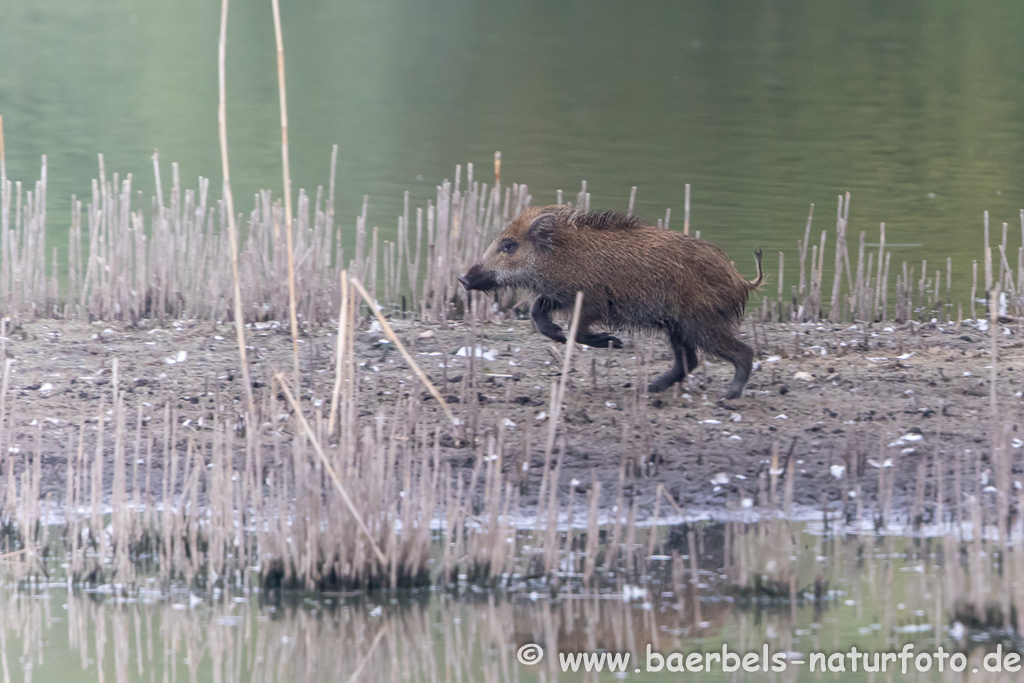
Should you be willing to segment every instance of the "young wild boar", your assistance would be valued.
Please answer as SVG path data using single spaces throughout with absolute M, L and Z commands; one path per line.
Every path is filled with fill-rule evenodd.
M 599 322 L 618 329 L 666 331 L 676 359 L 673 368 L 650 384 L 649 392 L 660 392 L 685 378 L 687 372 L 697 367 L 697 348 L 734 363 L 736 374 L 725 398 L 739 398 L 751 372 L 753 350 L 737 339 L 737 331 L 750 292 L 758 288 L 763 278 L 760 249 L 756 251 L 757 277 L 752 282 L 742 278 L 722 251 L 708 242 L 643 224 L 635 218 L 612 212 L 583 212 L 557 207 L 530 208 L 508 225 L 483 254 L 483 260 L 458 279 L 467 290 L 526 289 L 538 295 L 530 313 L 540 332 L 556 341 L 565 342 L 565 333 L 550 317 L 553 311 L 572 309 L 577 291 L 584 292 L 577 342 L 592 346 L 621 348 L 621 340 L 605 332 L 591 332 L 591 326 Z

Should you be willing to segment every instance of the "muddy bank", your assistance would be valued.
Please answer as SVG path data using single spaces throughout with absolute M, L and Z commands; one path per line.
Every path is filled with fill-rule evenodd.
M 711 358 L 683 384 L 664 394 L 647 396 L 636 388 L 671 366 L 669 347 L 660 339 L 624 336 L 625 349 L 581 349 L 575 358 L 564 413 L 565 450 L 560 479 L 562 492 L 585 492 L 595 479 L 602 482 L 602 506 L 614 505 L 624 461 L 627 493 L 636 493 L 642 515 L 650 511 L 659 482 L 683 509 L 719 509 L 758 501 L 758 478 L 776 448 L 782 466 L 793 461 L 793 503 L 813 507 L 846 505 L 851 515 L 856 509 L 856 490 L 868 510 L 879 502 L 879 474 L 894 477 L 893 506 L 929 518 L 935 497 L 935 466 L 941 466 L 950 492 L 957 463 L 973 468 L 978 456 L 983 480 L 990 449 L 990 332 L 973 324 L 787 325 L 752 326 L 744 325 L 746 341 L 756 348 L 758 363 L 742 399 L 720 401 L 732 376 L 732 367 Z M 84 422 L 93 435 L 100 410 L 108 421 L 114 359 L 129 408 L 128 428 L 133 436 L 138 413 L 148 433 L 162 435 L 164 405 L 174 408 L 180 449 L 191 433 L 199 440 L 215 418 L 235 420 L 243 404 L 231 327 L 204 322 L 182 322 L 160 327 L 46 321 L 31 323 L 9 333 L 2 349 L 13 362 L 7 409 L 16 437 L 4 445 L 19 468 L 19 455 L 39 449 L 43 459 L 43 494 L 62 499 L 71 426 Z M 551 383 L 559 378 L 563 350 L 532 330 L 530 321 L 514 320 L 476 325 L 481 356 L 472 360 L 455 352 L 468 347 L 472 334 L 468 323 L 426 324 L 398 319 L 393 325 L 475 441 L 467 446 L 443 437 L 440 456 L 469 468 L 485 447 L 488 436 L 506 419 L 504 466 L 513 481 L 521 481 L 522 504 L 534 504 L 543 468 Z M 381 414 L 388 418 L 397 396 L 412 393 L 421 401 L 423 424 L 441 425 L 444 416 L 379 330 L 364 322 L 354 348 L 361 371 L 360 413 L 369 425 Z M 294 429 L 285 409 L 266 393 L 273 371 L 291 367 L 291 347 L 286 328 L 270 322 L 249 329 L 253 381 L 264 410 L 263 432 Z M 301 348 L 304 402 L 327 413 L 333 380 L 334 331 L 328 327 L 306 328 Z M 1024 334 L 1015 323 L 997 329 L 999 418 L 1014 431 L 1021 408 L 1019 371 L 1024 367 Z M 160 452 L 155 453 L 153 490 L 159 492 Z M 1013 476 L 1022 480 L 1019 453 L 1013 449 Z

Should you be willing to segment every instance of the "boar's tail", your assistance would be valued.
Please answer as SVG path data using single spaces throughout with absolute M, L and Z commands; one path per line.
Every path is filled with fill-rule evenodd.
M 760 287 L 764 279 L 764 274 L 762 266 L 762 252 L 760 248 L 755 250 L 756 267 L 757 269 L 757 277 L 753 280 L 747 281 L 747 285 L 750 290 L 755 290 Z

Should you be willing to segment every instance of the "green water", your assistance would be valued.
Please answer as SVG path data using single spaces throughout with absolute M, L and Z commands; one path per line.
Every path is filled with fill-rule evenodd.
M 370 194 L 370 224 L 392 233 L 405 189 L 422 203 L 458 163 L 475 162 L 477 179 L 490 180 L 494 149 L 504 153 L 503 179 L 528 183 L 535 202 L 551 202 L 560 187 L 574 197 L 581 179 L 588 180 L 594 206 L 625 207 L 631 185 L 639 186 L 638 211 L 655 219 L 671 206 L 674 226 L 682 227 L 683 184 L 693 186 L 693 226 L 740 257 L 755 246 L 793 251 L 811 202 L 817 203 L 818 228 L 832 226 L 837 193 L 852 191 L 851 236 L 887 221 L 889 242 L 925 245 L 898 249 L 895 259 L 953 259 L 957 281 L 963 283 L 980 251 L 982 210 L 1011 225 L 1011 249 L 1019 244 L 1019 209 L 1024 206 L 1024 62 L 1021 58 L 1024 6 L 1017 2 L 864 2 L 840 6 L 813 2 L 398 2 L 286 2 L 283 9 L 294 185 L 312 189 L 326 182 L 331 144 L 339 144 L 338 217 L 351 230 L 363 194 Z M 189 187 L 200 173 L 220 183 L 216 120 L 216 53 L 220 3 L 191 0 L 138 4 L 117 0 L 5 0 L 0 6 L 0 111 L 4 119 L 10 177 L 33 180 L 41 153 L 50 156 L 50 238 L 63 245 L 71 194 L 88 195 L 98 153 L 105 152 L 108 171 L 134 172 L 136 189 L 153 190 L 151 152 L 159 147 L 163 162 L 178 161 Z M 279 116 L 270 2 L 234 2 L 230 12 L 228 57 L 229 139 L 237 206 L 246 211 L 258 187 L 280 188 Z

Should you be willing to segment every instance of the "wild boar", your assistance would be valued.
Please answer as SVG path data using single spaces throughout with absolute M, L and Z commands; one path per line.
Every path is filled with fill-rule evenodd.
M 648 385 L 649 392 L 661 392 L 683 379 L 698 365 L 697 348 L 731 362 L 736 370 L 725 399 L 739 398 L 752 370 L 753 349 L 736 338 L 748 297 L 763 281 L 760 250 L 756 250 L 757 277 L 751 281 L 744 279 L 722 251 L 709 242 L 647 225 L 636 218 L 615 212 L 584 212 L 558 206 L 528 209 L 510 223 L 486 250 L 481 261 L 458 279 L 467 290 L 489 291 L 506 288 L 525 290 L 537 295 L 530 313 L 540 332 L 559 343 L 567 340 L 561 327 L 550 319 L 553 312 L 572 309 L 577 291 L 584 293 L 576 342 L 590 346 L 622 348 L 620 339 L 608 333 L 590 331 L 599 322 L 618 330 L 657 330 L 666 332 L 675 356 L 674 367 Z

